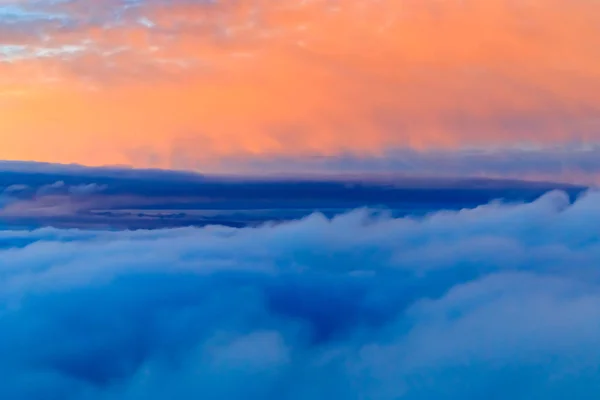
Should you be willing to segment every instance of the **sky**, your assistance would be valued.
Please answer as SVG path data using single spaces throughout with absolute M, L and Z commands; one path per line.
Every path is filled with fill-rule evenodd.
M 188 169 L 214 173 L 254 173 L 346 171 L 400 172 L 556 179 L 573 182 L 598 182 L 600 125 L 600 3 L 593 0 L 240 0 L 234 1 L 170 0 L 0 0 L 0 159 L 83 164 Z
M 600 391 L 600 189 L 600 0 L 0 0 L 0 398 L 23 400 L 161 400 L 165 399 L 348 400 L 596 400 Z

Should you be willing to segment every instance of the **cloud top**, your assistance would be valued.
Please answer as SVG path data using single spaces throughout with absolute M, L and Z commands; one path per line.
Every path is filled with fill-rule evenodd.
M 418 218 L 397 218 L 365 208 L 330 219 L 318 214 L 296 221 L 253 228 L 210 227 L 118 232 L 45 229 L 30 231 L 0 230 L 0 305 L 1 397 L 26 399 L 124 400 L 178 398 L 236 399 L 243 398 L 304 400 L 328 397 L 343 399 L 476 399 L 480 398 L 593 399 L 599 388 L 597 362 L 600 352 L 599 242 L 597 228 L 600 222 L 599 193 L 590 191 L 573 203 L 565 193 L 556 191 L 527 204 L 494 203 L 463 211 L 445 211 Z

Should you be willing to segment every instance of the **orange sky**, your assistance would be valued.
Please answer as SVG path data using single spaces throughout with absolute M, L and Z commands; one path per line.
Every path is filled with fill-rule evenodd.
M 103 7 L 90 0 L 65 5 L 41 4 L 29 9 L 18 0 L 0 0 L 0 159 L 78 163 L 90 165 L 127 164 L 142 167 L 197 167 L 206 171 L 226 169 L 220 158 L 331 155 L 346 153 L 375 156 L 389 149 L 456 150 L 472 147 L 551 146 L 566 143 L 596 143 L 600 135 L 600 2 L 593 0 L 256 0 L 225 1 L 216 6 L 182 1 L 141 1 L 139 6 L 126 8 L 121 0 L 103 0 Z

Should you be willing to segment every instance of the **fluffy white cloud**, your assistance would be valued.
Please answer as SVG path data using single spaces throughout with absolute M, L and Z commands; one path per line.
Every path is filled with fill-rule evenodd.
M 571 205 L 565 193 L 553 192 L 530 204 L 493 204 L 458 212 L 440 212 L 424 218 L 392 218 L 383 213 L 360 210 L 329 220 L 317 214 L 299 221 L 243 229 L 216 227 L 120 232 L 47 229 L 32 231 L 0 231 L 0 374 L 0 398 L 21 399 L 129 400 L 134 399 L 363 399 L 595 399 L 600 389 L 600 193 L 589 193 Z

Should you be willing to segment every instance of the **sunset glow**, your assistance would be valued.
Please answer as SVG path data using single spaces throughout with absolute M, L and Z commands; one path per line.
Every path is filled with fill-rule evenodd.
M 377 157 L 392 149 L 457 151 L 474 147 L 486 149 L 595 144 L 600 135 L 600 3 L 589 0 L 446 0 L 303 0 L 180 1 L 118 0 L 65 2 L 1 0 L 0 9 L 0 159 L 42 161 L 93 165 L 122 164 L 144 167 L 190 168 L 216 172 L 228 170 L 225 160 L 348 155 Z

